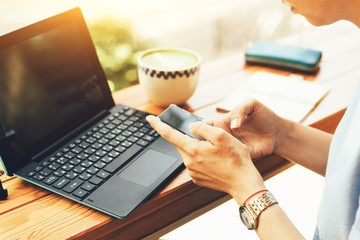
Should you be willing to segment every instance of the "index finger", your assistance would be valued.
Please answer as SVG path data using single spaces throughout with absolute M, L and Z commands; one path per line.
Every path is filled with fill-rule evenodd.
M 171 127 L 167 124 L 162 122 L 159 118 L 152 115 L 150 115 L 145 118 L 154 129 L 156 131 L 165 139 L 171 143 L 175 145 L 182 150 L 186 152 L 187 146 L 195 144 L 198 140 L 184 134 Z

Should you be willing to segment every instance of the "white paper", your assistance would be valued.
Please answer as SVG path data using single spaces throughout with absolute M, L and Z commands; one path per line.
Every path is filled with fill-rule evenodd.
M 256 72 L 244 83 L 230 95 L 217 105 L 217 108 L 223 110 L 230 111 L 247 98 L 255 98 L 271 109 L 280 116 L 295 121 L 300 122 L 316 105 L 320 101 L 324 98 L 329 91 L 328 87 L 312 82 L 303 80 L 302 77 L 296 76 L 286 76 L 264 72 Z

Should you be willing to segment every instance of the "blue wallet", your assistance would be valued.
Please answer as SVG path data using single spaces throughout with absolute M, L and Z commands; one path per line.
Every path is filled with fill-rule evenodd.
M 280 44 L 268 41 L 256 40 L 249 46 L 245 53 L 245 59 L 246 63 L 250 64 L 254 64 L 267 66 L 298 71 L 311 74 L 317 72 L 319 68 L 319 63 L 321 59 L 322 55 L 321 51 L 316 50 L 297 46 Z

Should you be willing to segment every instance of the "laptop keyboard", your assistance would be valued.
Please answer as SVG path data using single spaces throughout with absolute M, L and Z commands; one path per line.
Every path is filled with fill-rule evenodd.
M 52 156 L 40 162 L 27 176 L 37 181 L 62 191 L 66 194 L 70 194 L 78 198 L 82 199 L 92 192 L 124 165 L 133 156 L 159 137 L 158 133 L 152 129 L 145 119 L 146 113 L 127 107 L 125 107 L 118 112 L 114 113 L 70 143 L 63 147 Z

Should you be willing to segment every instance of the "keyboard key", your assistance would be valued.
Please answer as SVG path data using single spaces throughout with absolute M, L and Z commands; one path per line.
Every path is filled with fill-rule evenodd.
M 92 174 L 85 172 L 83 173 L 80 175 L 79 174 L 79 179 L 86 181 L 91 178 Z
M 111 123 L 110 123 L 106 125 L 106 128 L 110 129 L 110 130 L 116 127 L 117 126 Z
M 73 195 L 78 197 L 81 198 L 85 197 L 86 196 L 88 192 L 87 191 L 80 188 L 78 189 L 72 193 Z
M 79 148 L 80 147 L 84 149 L 89 148 L 87 147 L 91 145 L 90 144 L 85 142 L 81 142 L 83 143 L 79 144 Z
M 61 169 L 59 169 L 55 171 L 54 172 L 53 174 L 58 177 L 61 177 L 66 174 L 66 171 Z
M 91 147 L 94 149 L 98 150 L 99 149 L 104 145 L 99 143 L 94 143 Z
M 74 165 L 70 164 L 71 163 L 67 163 L 61 167 L 62 170 L 69 171 L 74 168 Z
M 97 139 L 92 137 L 90 137 L 86 139 L 86 142 L 92 144 L 97 141 Z
M 69 161 L 69 163 L 75 166 L 81 163 L 81 160 L 79 159 L 73 159 Z
M 62 149 L 63 154 L 64 153 L 67 153 L 70 149 L 66 147 Z
M 61 165 L 57 163 L 52 163 L 47 167 L 52 170 L 57 170 Z
M 63 157 L 60 157 L 60 158 L 56 160 L 56 164 L 57 163 L 61 165 L 63 165 L 69 160 Z
M 114 147 L 115 147 L 120 144 L 120 142 L 116 140 L 111 140 L 113 141 L 109 142 L 109 145 L 113 146 Z
M 137 144 L 143 147 L 147 146 L 149 142 L 145 140 L 141 139 L 137 141 Z
M 100 178 L 105 179 L 110 176 L 110 173 L 106 172 L 103 170 L 102 170 L 95 175 L 98 176 Z
M 37 172 L 38 172 L 42 170 L 44 168 L 40 166 L 38 166 L 33 170 Z
M 103 127 L 105 128 L 100 129 L 100 132 L 103 134 L 107 134 L 110 130 L 110 129 Z
M 124 123 L 125 125 L 130 126 L 134 124 L 134 122 L 130 120 L 126 120 Z
M 63 188 L 63 192 L 64 191 L 68 193 L 71 193 L 72 192 L 78 187 L 83 184 L 84 181 L 80 180 L 81 179 L 77 179 L 73 181 L 72 181 Z
M 82 166 L 78 165 L 80 166 L 76 166 L 73 170 L 74 172 L 80 174 L 86 170 L 86 168 Z
M 140 138 L 144 136 L 145 134 L 144 133 L 137 131 L 139 132 L 134 133 L 133 136 L 136 136 L 134 137 Z
M 83 149 L 79 147 L 76 147 L 72 149 L 72 152 L 76 154 L 80 154 L 78 153 L 82 152 Z
M 89 161 L 90 160 L 86 160 L 82 162 L 81 165 L 82 167 L 87 168 L 88 168 L 93 165 L 93 162 Z
M 88 181 L 93 184 L 98 185 L 104 180 L 96 176 L 94 176 Z
M 102 133 L 98 132 L 97 132 L 93 134 L 93 137 L 97 139 L 99 139 L 104 135 Z
M 90 183 L 86 182 L 82 184 L 81 187 L 83 189 L 87 191 L 92 191 L 95 187 L 96 186 Z
M 134 133 L 135 132 L 139 129 L 133 126 L 130 126 L 127 130 Z
M 115 119 L 111 122 L 116 125 L 120 125 L 122 121 L 119 120 L 119 119 Z
M 72 143 L 71 144 L 70 143 L 68 147 L 72 149 L 72 148 L 76 147 L 76 144 Z
M 47 161 L 45 161 L 40 165 L 43 167 L 45 167 L 49 165 L 51 163 Z
M 128 148 L 132 145 L 132 142 L 129 141 L 125 141 L 121 143 L 122 146 Z
M 49 185 L 53 184 L 58 178 L 59 177 L 54 176 L 50 176 L 46 178 L 42 181 L 45 183 Z
M 144 127 L 140 129 L 141 132 L 146 133 L 150 131 L 151 131 L 151 129 L 147 127 Z
M 106 144 L 110 141 L 109 140 L 105 138 L 101 138 L 98 142 L 102 144 Z
M 116 158 L 119 154 L 119 152 L 115 151 L 111 151 L 108 155 L 109 157 Z
M 72 152 L 67 152 L 69 153 L 64 154 L 64 158 L 65 157 L 68 159 L 72 159 L 76 154 Z
M 42 181 L 45 177 L 39 174 L 36 174 L 34 177 L 34 179 L 39 180 L 37 181 Z
M 128 126 L 124 124 L 119 124 L 121 125 L 117 126 L 117 130 L 118 129 L 123 131 L 126 130 Z
M 109 133 L 105 135 L 105 138 L 108 138 L 106 139 L 111 140 L 115 138 L 117 136 L 111 133 Z
M 78 156 L 77 154 L 77 158 L 83 160 L 89 157 L 89 155 L 83 152 L 84 153 L 80 153 Z
M 123 115 L 121 115 L 117 118 L 122 121 L 123 121 L 127 119 L 127 117 Z
M 36 172 L 34 171 L 32 171 L 27 174 L 28 177 L 32 177 L 36 175 Z
M 94 155 L 90 156 L 87 160 L 88 160 L 92 162 L 96 162 L 99 158 L 100 160 L 100 157 Z
M 138 139 L 138 138 L 134 136 L 132 136 L 128 138 L 128 141 L 133 143 L 139 140 Z
M 116 136 L 120 134 L 122 131 L 122 130 L 117 129 L 113 129 L 111 132 L 111 133 L 116 135 Z
M 149 115 L 147 113 L 139 111 L 136 111 L 138 112 L 134 115 L 141 118 L 145 118 L 146 115 Z
M 133 127 L 134 126 L 138 128 L 140 128 L 144 126 L 144 124 L 145 123 L 138 122 L 134 123 Z
M 133 145 L 131 148 L 127 149 L 124 153 L 120 154 L 120 156 L 115 159 L 109 164 L 104 168 L 104 170 L 110 173 L 112 173 L 125 163 L 132 157 L 141 150 L 143 148 L 137 145 Z
M 51 175 L 51 174 L 53 171 L 47 168 L 44 169 L 39 172 L 39 173 L 44 176 L 48 176 Z
M 125 140 L 127 139 L 123 136 L 120 135 L 115 138 L 115 139 L 120 142 L 124 141 Z
M 128 119 L 134 122 L 137 122 L 140 118 L 136 116 L 133 116 Z
M 105 157 L 101 158 L 101 161 L 105 163 L 109 163 L 114 159 L 112 157 L 108 156 L 103 156 Z
M 124 152 L 126 149 L 126 148 L 122 146 L 119 146 L 114 149 L 114 150 L 120 153 Z
M 92 167 L 91 167 L 86 171 L 89 173 L 93 175 L 95 175 L 99 170 L 99 169 L 94 167 L 93 165 Z
M 138 112 L 136 111 L 138 110 L 132 109 L 130 109 L 128 110 L 123 114 L 129 117 Z
M 102 150 L 100 150 L 95 153 L 95 154 L 100 157 L 104 157 L 102 156 L 106 155 L 107 152 Z
M 54 184 L 53 185 L 54 187 L 60 189 L 64 187 L 64 186 L 70 182 L 70 180 L 63 178 L 61 179 L 60 179 Z
M 86 148 L 88 149 L 84 150 L 85 153 L 89 155 L 93 154 L 96 150 L 92 148 Z
M 152 136 L 146 135 L 142 138 L 145 140 L 150 142 L 154 140 L 154 137 Z
M 109 152 L 114 148 L 110 145 L 106 145 L 101 149 L 107 152 Z
M 78 173 L 72 171 L 65 174 L 66 179 L 67 178 L 71 180 L 75 179 L 78 175 Z
M 95 167 L 101 169 L 107 165 L 103 162 L 101 161 L 99 161 L 95 163 L 94 166 Z

